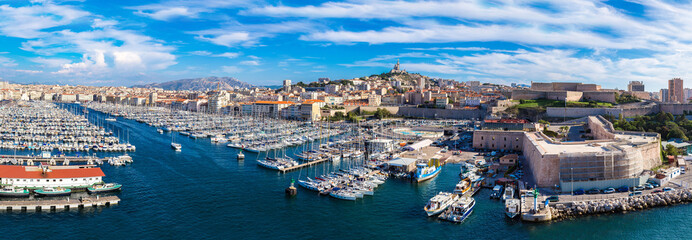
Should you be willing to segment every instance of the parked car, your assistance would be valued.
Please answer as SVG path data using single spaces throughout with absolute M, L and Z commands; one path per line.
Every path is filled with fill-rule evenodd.
M 654 188 L 660 187 L 661 186 L 657 183 L 653 181 L 649 181 L 648 183 L 654 186 Z
M 602 193 L 607 194 L 611 194 L 616 192 L 617 191 L 613 188 L 608 188 L 602 191 L 604 192 Z
M 559 196 L 555 195 L 551 196 L 549 196 L 546 200 L 550 201 L 551 202 L 559 202 Z
M 593 188 L 595 189 L 591 189 L 586 192 L 588 194 L 599 194 L 600 192 L 600 190 L 598 189 Z
M 647 184 L 644 184 L 644 187 L 647 189 L 652 189 L 655 187 L 651 184 L 649 183 L 645 183 Z
M 573 194 L 576 195 L 581 195 L 585 194 L 585 191 L 582 189 L 578 189 L 574 191 Z
M 619 192 L 627 192 L 629 191 L 629 187 L 625 186 L 623 186 L 619 188 L 616 190 Z
M 635 191 L 640 191 L 645 189 L 645 187 L 641 185 L 637 186 L 632 189 Z
M 656 189 L 651 192 L 653 193 L 659 193 L 664 191 L 661 189 Z
M 671 191 L 674 189 L 670 187 L 664 187 L 663 190 L 664 192 Z
M 631 193 L 630 192 L 629 196 L 642 195 L 642 191 L 635 191 Z

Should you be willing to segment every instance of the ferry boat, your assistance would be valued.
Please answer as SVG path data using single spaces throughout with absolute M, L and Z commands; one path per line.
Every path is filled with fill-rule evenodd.
M 521 199 L 511 198 L 505 201 L 505 211 L 506 215 L 510 218 L 515 218 L 520 212 L 520 207 Z
M 0 190 L 0 197 L 29 197 L 30 193 L 30 191 L 24 188 L 16 188 L 9 186 L 8 186 L 1 189 Z
M 475 204 L 475 199 L 468 197 L 463 197 L 451 205 L 448 210 L 441 214 L 438 218 L 444 220 L 456 223 L 460 223 L 464 221 L 473 211 Z
M 470 179 L 467 178 L 462 180 L 457 184 L 456 185 L 454 190 L 453 193 L 460 195 L 462 195 L 466 193 L 471 189 L 471 184 L 472 186 Z
M 96 184 L 92 186 L 87 188 L 88 193 L 100 193 L 107 192 L 120 191 L 122 186 L 121 184 L 113 183 L 108 183 L 104 184 Z
M 420 182 L 425 181 L 431 179 L 435 177 L 439 174 L 441 170 L 441 166 L 439 164 L 439 159 L 433 158 L 425 163 L 420 163 L 416 164 L 417 168 L 414 178 L 415 177 L 417 182 Z
M 50 187 L 46 187 L 46 188 L 34 190 L 34 194 L 35 193 L 39 196 L 47 196 L 51 197 L 56 196 L 69 196 L 71 193 L 71 189 L 59 187 L 55 188 Z
M 181 151 L 182 145 L 178 143 L 171 143 L 171 147 L 174 149 L 176 150 L 174 151 Z
M 445 210 L 453 203 L 458 200 L 458 195 L 453 193 L 445 192 L 441 192 L 429 200 L 424 209 L 428 216 L 433 216 L 438 214 Z

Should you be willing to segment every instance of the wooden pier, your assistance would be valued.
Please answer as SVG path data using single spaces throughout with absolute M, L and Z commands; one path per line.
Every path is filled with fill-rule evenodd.
M 278 170 L 285 174 L 286 172 L 296 170 L 305 167 L 314 165 L 319 164 L 326 161 L 330 161 L 329 160 L 328 158 L 323 158 L 323 159 L 312 161 L 297 165 L 289 168 L 285 168 L 280 170 Z
M 89 196 L 90 197 L 72 198 L 65 197 L 65 199 L 45 200 L 6 201 L 0 201 L 0 211 L 4 210 L 8 212 L 23 211 L 43 211 L 47 212 L 56 211 L 64 211 L 81 209 L 102 207 L 115 205 L 119 203 L 120 199 L 116 196 L 93 197 Z

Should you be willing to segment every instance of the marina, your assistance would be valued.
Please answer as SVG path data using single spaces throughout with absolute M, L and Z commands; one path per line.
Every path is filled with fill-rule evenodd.
M 347 193 L 320 195 L 319 191 L 310 190 L 302 186 L 296 181 L 297 195 L 278 204 L 285 206 L 300 206 L 308 210 L 304 213 L 284 208 L 274 209 L 258 207 L 251 211 L 241 206 L 267 206 L 276 203 L 292 179 L 307 181 L 321 176 L 367 165 L 370 161 L 359 160 L 337 161 L 322 160 L 319 164 L 309 165 L 310 161 L 300 162 L 303 166 L 277 175 L 277 171 L 261 168 L 254 162 L 274 153 L 266 153 L 243 151 L 244 161 L 236 160 L 240 150 L 210 141 L 202 141 L 171 132 L 158 133 L 155 128 L 132 119 L 118 119 L 112 126 L 114 132 L 130 129 L 132 144 L 150 147 L 138 149 L 129 155 L 138 161 L 131 168 L 118 168 L 110 167 L 102 169 L 108 176 L 128 188 L 118 196 L 120 206 L 100 212 L 87 212 L 89 218 L 82 220 L 74 218 L 72 211 L 66 211 L 55 217 L 76 225 L 95 220 L 103 220 L 117 225 L 122 224 L 115 220 L 132 215 L 123 205 L 148 205 L 153 209 L 137 213 L 138 218 L 132 218 L 132 223 L 151 229 L 165 227 L 162 220 L 173 214 L 172 223 L 187 226 L 180 230 L 170 230 L 178 237 L 200 237 L 199 231 L 220 233 L 233 232 L 239 237 L 271 236 L 257 230 L 243 230 L 236 225 L 228 226 L 224 216 L 244 217 L 244 221 L 251 224 L 274 223 L 278 231 L 296 231 L 304 235 L 327 238 L 340 232 L 329 226 L 360 220 L 357 225 L 365 229 L 353 229 L 354 233 L 363 236 L 383 236 L 403 238 L 417 235 L 416 226 L 428 226 L 441 230 L 446 237 L 483 236 L 473 229 L 481 227 L 486 228 L 498 237 L 513 238 L 539 237 L 565 225 L 579 224 L 589 226 L 589 222 L 578 219 L 567 222 L 555 222 L 549 225 L 531 225 L 532 231 L 512 230 L 525 224 L 517 218 L 510 220 L 506 216 L 504 203 L 489 199 L 492 189 L 470 189 L 465 191 L 475 200 L 473 209 L 460 224 L 446 224 L 447 220 L 427 217 L 421 209 L 433 196 L 442 191 L 452 192 L 462 179 L 465 163 L 448 163 L 441 167 L 436 177 L 419 183 L 412 183 L 409 179 L 392 177 L 380 184 L 374 192 L 376 196 L 358 198 L 356 194 Z M 209 205 L 212 201 L 180 192 L 165 193 L 150 190 L 176 184 L 187 190 L 186 183 L 205 183 L 196 185 L 198 191 L 212 191 L 226 186 L 232 181 L 248 183 L 232 185 L 236 191 L 212 197 L 216 212 L 192 212 L 183 210 L 177 206 Z M 310 148 L 299 146 L 287 146 L 277 155 L 296 159 Z M 114 235 L 121 237 L 163 237 L 155 233 L 135 233 L 119 232 Z M 278 223 L 289 220 L 302 224 L 310 224 L 310 228 L 294 228 Z M 185 148 L 179 152 L 171 151 L 171 134 Z M 249 199 L 243 194 L 251 192 L 273 197 Z M 650 215 L 665 214 L 666 209 L 637 213 Z M 385 218 L 386 222 L 361 217 L 372 214 Z M 167 199 L 168 201 L 153 205 L 149 204 L 152 199 Z M 272 220 L 256 218 L 256 214 L 274 216 Z M 64 209 L 64 204 L 54 204 L 56 211 Z M 398 224 L 406 227 L 390 229 L 389 224 Z M 15 155 L 11 148 L 1 153 L 8 155 Z M 28 205 L 26 209 L 36 209 L 34 205 Z M 29 154 L 18 150 L 16 155 Z M 612 219 L 608 215 L 598 218 Z M 183 219 L 196 219 L 192 223 Z M 102 209 L 85 206 L 85 209 Z M 48 226 L 60 226 L 49 222 Z M 91 111 L 90 115 L 102 114 Z M 170 170 L 161 170 L 163 165 Z M 415 210 L 416 214 L 411 215 L 411 209 Z M 378 228 L 374 232 L 367 228 Z M 144 218 L 154 221 L 140 221 Z M 139 182 L 145 178 L 146 184 Z M 104 159 L 110 156 L 98 156 Z M 199 166 L 216 166 L 211 168 Z M 79 200 L 71 198 L 71 202 Z

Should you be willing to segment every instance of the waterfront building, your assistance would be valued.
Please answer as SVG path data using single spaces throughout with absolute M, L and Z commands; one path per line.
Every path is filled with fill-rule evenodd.
M 683 80 L 680 78 L 673 78 L 668 81 L 668 102 L 679 103 L 685 103 L 684 95 L 683 90 Z
M 491 130 L 478 130 L 473 133 L 473 146 L 478 149 L 522 151 L 525 158 L 539 187 L 552 187 L 559 186 L 563 192 L 569 192 L 575 189 L 590 189 L 594 188 L 603 189 L 608 187 L 627 186 L 634 186 L 645 183 L 649 177 L 645 171 L 653 168 L 661 164 L 660 137 L 659 133 L 615 131 L 610 122 L 600 116 L 591 116 L 585 118 L 586 125 L 581 126 L 590 130 L 589 137 L 582 140 L 561 141 L 557 138 L 549 137 L 541 131 Z
M 256 101 L 252 106 L 252 116 L 262 116 L 278 118 L 280 116 L 280 112 L 284 109 L 288 108 L 290 106 L 295 104 L 294 102 L 284 101 Z
M 90 186 L 94 184 L 102 182 L 102 179 L 105 175 L 100 168 L 96 167 L 74 166 L 46 166 L 44 167 L 32 166 L 0 165 L 0 182 L 4 185 L 11 185 L 15 187 L 41 188 L 46 187 L 83 187 Z
M 303 102 L 300 106 L 301 118 L 302 120 L 315 121 L 319 120 L 321 117 L 321 111 L 320 109 L 325 106 L 325 102 L 322 100 L 312 99 L 314 100 L 307 100 Z

